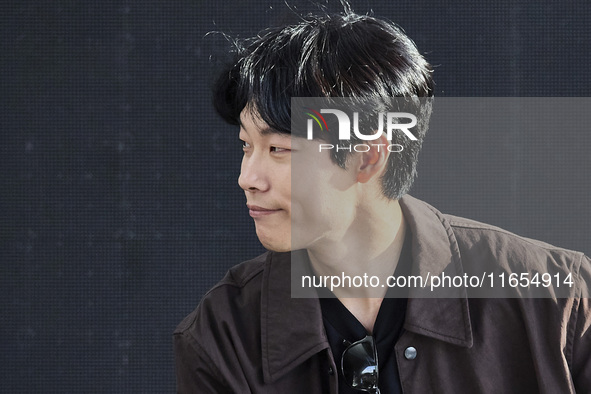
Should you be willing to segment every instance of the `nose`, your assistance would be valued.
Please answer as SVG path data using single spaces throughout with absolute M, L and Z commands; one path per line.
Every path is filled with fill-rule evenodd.
M 245 191 L 255 192 L 268 191 L 270 184 L 268 175 L 268 165 L 265 164 L 261 158 L 256 155 L 249 156 L 251 157 L 244 156 L 242 162 L 240 175 L 238 179 L 239 186 Z

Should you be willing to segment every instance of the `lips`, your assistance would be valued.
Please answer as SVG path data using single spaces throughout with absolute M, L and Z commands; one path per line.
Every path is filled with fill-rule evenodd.
M 247 204 L 249 211 L 250 216 L 254 218 L 262 217 L 266 216 L 271 215 L 280 211 L 282 209 L 270 209 L 254 205 Z

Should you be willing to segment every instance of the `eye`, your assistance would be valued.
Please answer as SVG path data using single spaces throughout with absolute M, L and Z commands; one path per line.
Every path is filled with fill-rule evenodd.
M 241 140 L 243 150 L 244 149 L 250 148 L 250 144 L 247 142 L 243 140 Z
M 287 152 L 291 151 L 291 149 L 278 147 L 274 146 L 271 146 L 270 150 L 271 152 L 280 153 Z

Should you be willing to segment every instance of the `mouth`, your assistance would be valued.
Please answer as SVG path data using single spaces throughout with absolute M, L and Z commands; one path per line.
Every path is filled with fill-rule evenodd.
M 247 206 L 249 210 L 249 215 L 254 218 L 262 217 L 266 216 L 271 215 L 280 211 L 282 210 L 280 209 L 270 209 L 254 205 L 247 204 Z

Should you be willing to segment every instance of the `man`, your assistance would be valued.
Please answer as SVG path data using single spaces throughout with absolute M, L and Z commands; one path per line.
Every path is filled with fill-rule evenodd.
M 430 66 L 402 31 L 388 22 L 348 12 L 344 15 L 303 17 L 298 23 L 265 31 L 238 52 L 236 61 L 222 73 L 215 90 L 216 109 L 224 119 L 239 126 L 244 153 L 239 181 L 258 236 L 268 253 L 234 267 L 202 300 L 197 309 L 180 324 L 174 334 L 178 391 L 184 393 L 563 393 L 591 392 L 591 307 L 583 285 L 591 278 L 591 262 L 587 256 L 526 239 L 488 225 L 442 214 L 429 205 L 406 195 L 415 176 L 418 152 L 428 126 L 433 85 Z M 290 278 L 295 269 L 319 278 L 367 276 L 383 283 L 391 276 L 474 273 L 495 266 L 495 275 L 510 273 L 515 260 L 522 270 L 553 269 L 577 282 L 568 298 L 471 298 L 467 292 L 444 293 L 447 298 L 416 296 L 415 289 L 393 295 L 391 288 L 379 286 L 339 286 L 317 290 L 321 298 L 293 298 Z M 379 107 L 388 97 L 401 97 L 418 122 L 411 135 L 401 132 L 375 134 L 375 142 L 362 149 L 318 149 L 321 144 L 335 147 L 336 133 L 306 138 L 303 130 L 292 128 L 294 97 L 329 98 L 336 103 L 340 97 Z M 292 266 L 293 259 L 302 259 L 302 265 Z M 311 107 L 308 114 L 322 116 Z M 348 144 L 359 142 L 359 135 Z

